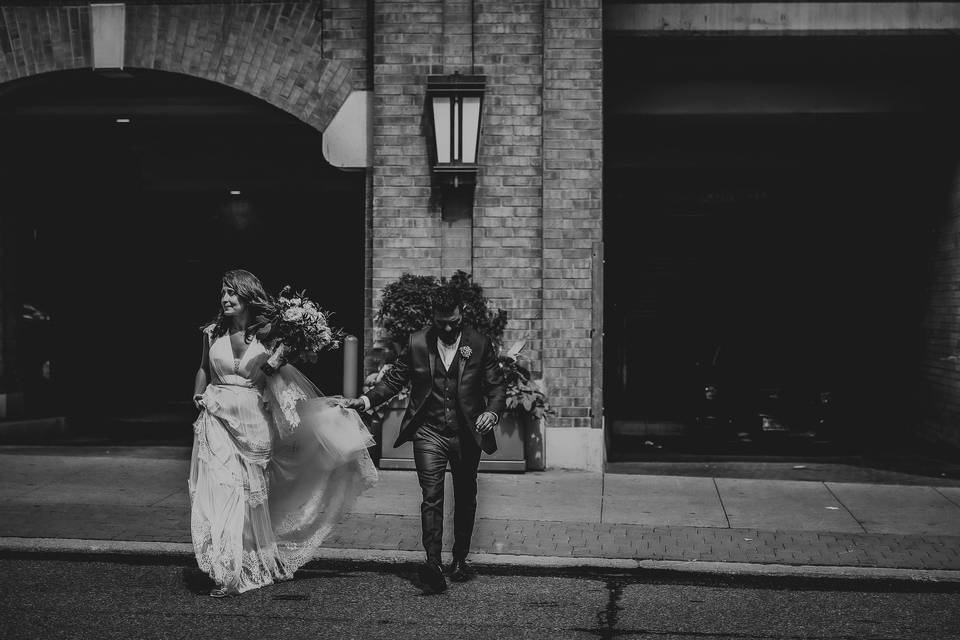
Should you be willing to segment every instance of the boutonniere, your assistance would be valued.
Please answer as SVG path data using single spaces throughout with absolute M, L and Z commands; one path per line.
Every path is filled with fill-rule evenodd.
M 462 346 L 459 350 L 462 357 L 468 360 L 472 354 L 472 350 L 470 346 Z

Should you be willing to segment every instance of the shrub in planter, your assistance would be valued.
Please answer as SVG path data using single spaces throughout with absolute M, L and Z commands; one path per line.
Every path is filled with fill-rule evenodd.
M 383 290 L 379 309 L 374 320 L 381 326 L 389 343 L 395 354 L 399 353 L 411 334 L 429 325 L 431 321 L 431 295 L 440 283 L 434 276 L 421 276 L 410 274 L 403 274 L 399 279 L 388 284 Z
M 507 395 L 506 402 L 507 409 L 522 414 L 531 419 L 539 421 L 543 419 L 547 413 L 552 413 L 545 395 L 537 382 L 532 381 L 529 369 L 522 363 L 520 353 L 526 343 L 518 342 L 507 353 L 501 354 L 499 358 L 501 367 L 503 371 Z
M 530 369 L 521 362 L 520 353 L 525 343 L 521 342 L 502 354 L 502 341 L 507 322 L 507 312 L 498 308 L 494 309 L 484 295 L 482 287 L 473 281 L 471 275 L 458 270 L 449 279 L 405 274 L 384 288 L 379 309 L 375 318 L 384 331 L 391 353 L 384 358 L 384 363 L 378 372 L 370 374 L 365 381 L 364 390 L 371 388 L 383 375 L 413 333 L 429 326 L 432 321 L 432 296 L 439 287 L 453 287 L 458 289 L 465 321 L 489 339 L 498 353 L 505 379 L 507 408 L 522 426 L 539 423 L 550 410 L 544 394 L 536 382 L 531 380 Z M 378 408 L 377 418 L 382 421 L 387 411 L 405 409 L 406 394 L 405 390 L 391 402 Z M 542 453 L 542 442 L 533 447 Z
M 538 381 L 532 380 L 530 370 L 524 363 L 520 353 L 526 344 L 519 341 L 507 352 L 500 355 L 500 364 L 504 374 L 506 393 L 506 404 L 508 413 L 504 418 L 503 430 L 507 428 L 511 416 L 523 427 L 524 451 L 527 468 L 533 470 L 545 470 L 544 421 L 546 415 L 553 412 Z
M 493 342 L 495 348 L 499 349 L 507 322 L 507 313 L 501 309 L 492 310 L 481 286 L 472 281 L 472 276 L 462 271 L 456 271 L 450 279 L 405 274 L 384 288 L 379 309 L 375 319 L 384 330 L 396 353 L 406 344 L 410 334 L 429 326 L 432 320 L 431 298 L 439 287 L 448 286 L 459 290 L 464 320 Z

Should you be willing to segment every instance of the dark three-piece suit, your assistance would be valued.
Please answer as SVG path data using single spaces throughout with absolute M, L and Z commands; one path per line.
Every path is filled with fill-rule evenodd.
M 384 403 L 411 382 L 410 401 L 394 446 L 413 440 L 415 463 L 423 496 L 421 511 L 424 547 L 428 560 L 440 564 L 445 473 L 448 462 L 452 471 L 454 488 L 454 559 L 464 559 L 469 551 L 476 510 L 477 472 L 481 452 L 494 453 L 497 447 L 493 430 L 480 435 L 474 424 L 481 413 L 490 412 L 500 418 L 505 406 L 505 392 L 502 372 L 490 341 L 472 328 L 463 326 L 459 346 L 448 370 L 444 366 L 437 345 L 436 332 L 431 329 L 414 333 L 395 364 L 374 388 L 365 394 L 373 407 Z

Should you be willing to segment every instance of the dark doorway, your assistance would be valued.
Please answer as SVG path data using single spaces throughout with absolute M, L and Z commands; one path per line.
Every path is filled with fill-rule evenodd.
M 612 437 L 610 460 L 627 459 L 651 445 L 706 450 L 758 451 L 853 445 L 908 433 L 915 417 L 928 253 L 933 220 L 948 207 L 958 131 L 952 116 L 959 102 L 954 88 L 942 82 L 945 61 L 960 52 L 954 39 L 819 38 L 691 39 L 615 39 L 607 43 L 605 149 L 605 410 Z
M 0 136 L 4 142 L 2 185 L 7 228 L 16 234 L 14 272 L 5 292 L 27 306 L 18 330 L 17 369 L 32 414 L 60 412 L 91 428 L 117 420 L 179 423 L 193 411 L 189 399 L 202 344 L 199 330 L 217 311 L 221 274 L 229 268 L 249 268 L 273 294 L 286 284 L 304 289 L 324 307 L 335 312 L 335 323 L 358 337 L 362 332 L 364 176 L 332 168 L 322 156 L 322 134 L 290 115 L 248 95 L 211 82 L 164 72 L 132 70 L 107 72 L 82 71 L 48 74 L 0 87 Z M 336 393 L 342 389 L 341 354 L 331 353 L 305 370 L 324 391 Z

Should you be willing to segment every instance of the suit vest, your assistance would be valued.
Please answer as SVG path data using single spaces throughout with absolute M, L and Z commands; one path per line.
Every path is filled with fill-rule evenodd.
M 435 342 L 427 346 L 434 351 L 436 358 L 431 390 L 426 399 L 422 411 L 422 425 L 441 433 L 452 434 L 457 433 L 465 424 L 459 408 L 458 395 L 458 377 L 460 354 L 456 353 L 448 370 L 444 370 L 442 361 Z

